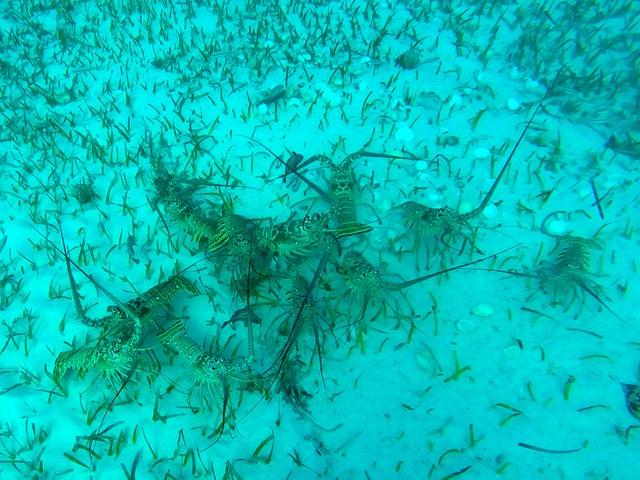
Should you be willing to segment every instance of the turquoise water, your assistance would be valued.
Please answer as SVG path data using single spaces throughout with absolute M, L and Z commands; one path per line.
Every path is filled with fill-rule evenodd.
M 638 449 L 638 276 L 636 224 L 638 141 L 639 8 L 632 2 L 330 2 L 2 2 L 2 83 L 0 266 L 0 353 L 0 478 L 142 478 L 439 479 L 466 478 L 639 479 Z

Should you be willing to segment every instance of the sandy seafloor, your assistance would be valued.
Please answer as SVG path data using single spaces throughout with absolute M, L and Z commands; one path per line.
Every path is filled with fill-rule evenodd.
M 0 478 L 156 478 L 427 479 L 463 478 L 640 479 L 640 424 L 627 409 L 621 383 L 636 384 L 640 354 L 638 283 L 638 79 L 640 71 L 638 9 L 633 2 L 423 2 L 158 2 L 2 1 L 0 146 L 1 252 Z M 293 351 L 299 403 L 273 387 L 269 400 L 238 382 L 229 396 L 234 415 L 215 443 L 220 398 L 194 384 L 193 369 L 149 334 L 141 356 L 160 359 L 160 375 L 138 368 L 104 419 L 102 437 L 88 448 L 87 438 L 99 430 L 104 411 L 125 377 L 106 380 L 97 368 L 82 376 L 70 369 L 58 388 L 50 377 L 56 357 L 74 345 L 95 344 L 99 330 L 82 324 L 74 307 L 65 261 L 36 231 L 62 247 L 56 224 L 61 223 L 71 256 L 111 294 L 124 302 L 206 255 L 160 203 L 167 229 L 155 208 L 152 159 L 185 180 L 213 170 L 210 183 L 233 183 L 236 187 L 202 187 L 192 194 L 201 211 L 220 215 L 223 198 L 246 217 L 282 223 L 293 213 L 330 210 L 329 203 L 303 184 L 281 179 L 283 168 L 268 152 L 240 135 L 254 137 L 286 160 L 292 150 L 306 156 L 324 153 L 336 162 L 360 148 L 414 159 L 362 158 L 353 161 L 358 219 L 374 227 L 368 234 L 340 239 L 342 254 L 355 249 L 378 267 L 385 282 L 397 282 L 482 256 L 461 246 L 476 233 L 476 248 L 487 254 L 513 249 L 476 267 L 523 271 L 528 277 L 468 268 L 371 299 L 364 315 L 367 334 L 357 343 L 353 331 L 364 306 L 361 298 L 347 291 L 336 250 L 316 287 L 324 378 L 322 382 L 311 328 L 307 326 Z M 184 272 L 204 294 L 179 296 L 161 315 L 186 317 L 190 339 L 222 356 L 247 357 L 247 331 L 241 323 L 220 328 L 246 301 L 231 292 L 224 250 Z M 254 374 L 266 371 L 282 348 L 292 313 L 287 298 L 287 277 L 295 270 L 310 278 L 320 255 L 316 252 L 295 264 L 273 263 L 272 291 L 256 302 Z M 531 114 L 560 72 L 487 208 L 444 242 L 425 234 L 415 249 L 416 228 L 404 225 L 397 205 L 407 201 L 468 211 L 479 205 Z M 557 235 L 581 236 L 591 256 L 582 284 L 595 288 L 607 309 L 576 283 L 560 277 L 566 288 L 541 286 L 538 276 L 554 267 L 557 240 L 541 231 L 542 220 L 555 211 L 546 226 Z M 74 268 L 86 314 L 99 319 L 113 301 Z M 316 162 L 302 170 L 309 179 L 327 190 L 328 165 Z M 283 98 L 262 104 L 269 90 L 283 85 Z M 403 65 L 395 58 L 413 48 L 417 62 Z M 91 186 L 96 195 L 81 199 L 79 185 Z M 213 411 L 196 413 L 185 406 L 190 402 L 196 409 L 209 403 Z

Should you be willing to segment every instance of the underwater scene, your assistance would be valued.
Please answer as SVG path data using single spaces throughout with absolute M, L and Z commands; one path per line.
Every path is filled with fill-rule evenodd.
M 0 479 L 193 479 L 640 479 L 640 269 L 638 228 L 640 131 L 640 4 L 631 0 L 592 1 L 178 0 L 3 0 L 0 9 L 0 124 Z

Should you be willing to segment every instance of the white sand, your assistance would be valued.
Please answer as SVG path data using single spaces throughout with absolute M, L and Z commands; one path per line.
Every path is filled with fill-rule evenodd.
M 3 7 L 2 36 L 1 237 L 6 239 L 0 254 L 3 278 L 0 396 L 0 478 L 124 478 L 138 454 L 137 478 L 434 478 L 477 478 L 640 479 L 638 422 L 628 412 L 619 382 L 634 384 L 639 360 L 637 235 L 637 145 L 604 148 L 612 133 L 621 141 L 638 133 L 629 105 L 634 93 L 631 57 L 634 7 L 610 1 L 601 20 L 598 7 L 544 13 L 528 1 L 516 7 L 457 1 L 448 14 L 443 2 L 402 2 L 396 5 L 337 2 L 291 3 L 226 3 L 225 13 L 187 1 L 180 4 L 115 1 L 45 7 L 35 1 Z M 61 221 L 71 255 L 77 262 L 84 244 L 86 271 L 123 302 L 150 287 L 203 256 L 174 220 L 166 219 L 180 254 L 170 253 L 166 230 L 148 200 L 154 197 L 150 156 L 190 178 L 217 168 L 247 188 L 224 189 L 238 214 L 284 221 L 303 199 L 317 211 L 330 207 L 310 189 L 291 191 L 276 177 L 283 171 L 270 154 L 239 135 L 253 136 L 277 153 L 328 154 L 336 162 L 371 141 L 368 151 L 416 155 L 417 161 L 362 158 L 353 163 L 359 181 L 358 216 L 375 227 L 370 234 L 341 242 L 381 268 L 388 282 L 425 274 L 426 251 L 413 252 L 413 237 L 392 241 L 405 230 L 394 207 L 407 200 L 470 211 L 479 204 L 525 124 L 563 61 L 584 77 L 599 66 L 607 76 L 600 91 L 563 78 L 534 121 L 485 213 L 470 221 L 479 228 L 477 246 L 488 254 L 514 246 L 491 266 L 530 272 L 553 255 L 554 240 L 540 231 L 541 220 L 554 211 L 571 212 L 552 218 L 554 232 L 597 238 L 602 248 L 594 249 L 589 270 L 619 319 L 583 292 L 565 309 L 531 279 L 477 270 L 460 271 L 384 296 L 388 309 L 369 324 L 363 351 L 347 332 L 363 306 L 346 295 L 344 282 L 330 264 L 318 296 L 326 298 L 325 320 L 335 319 L 337 327 L 325 335 L 323 387 L 311 334 L 306 332 L 297 352 L 302 362 L 299 383 L 309 395 L 306 411 L 292 407 L 277 392 L 267 401 L 254 392 L 233 392 L 234 427 L 214 443 L 208 438 L 221 420 L 214 413 L 193 415 L 186 407 L 189 392 L 195 407 L 210 393 L 193 387 L 192 373 L 178 358 L 150 385 L 140 371 L 119 398 L 136 400 L 116 405 L 103 422 L 114 448 L 96 441 L 93 472 L 71 460 L 91 463 L 88 452 L 73 446 L 98 429 L 104 409 L 87 425 L 87 416 L 113 397 L 115 389 L 93 372 L 82 379 L 70 372 L 64 380 L 69 395 L 63 398 L 48 375 L 59 353 L 95 340 L 98 330 L 82 325 L 75 313 L 64 260 L 50 250 L 35 229 L 60 246 L 59 234 L 43 224 Z M 202 262 L 185 274 L 215 296 L 181 297 L 173 303 L 175 315 L 188 314 L 190 336 L 206 346 L 243 301 L 230 294 L 227 275 Z M 287 310 L 285 294 L 273 309 L 262 308 L 256 371 L 270 365 L 276 352 L 274 318 Z M 75 271 L 89 317 L 99 318 L 113 302 Z M 465 235 L 440 245 L 431 266 L 469 261 L 468 253 L 457 255 Z M 419 39 L 420 65 L 402 70 L 393 60 Z M 81 206 L 72 195 L 73 184 L 91 183 L 98 197 Z M 287 81 L 286 100 L 258 106 L 262 93 Z M 246 330 L 239 325 L 220 337 L 246 354 Z M 214 187 L 197 192 L 203 209 L 219 209 L 221 201 Z M 397 329 L 396 310 L 407 315 L 411 304 L 417 328 L 408 344 L 407 320 Z M 329 172 L 315 163 L 306 176 L 324 186 Z M 563 46 L 562 32 L 585 47 L 580 53 Z M 599 218 L 590 181 L 593 177 L 606 218 Z M 126 252 L 128 235 L 135 235 L 134 263 Z M 524 29 L 529 36 L 521 53 L 515 47 Z M 499 27 L 493 47 L 486 48 L 494 24 Z M 390 18 L 377 50 L 370 46 Z M 369 320 L 382 305 L 375 301 L 365 315 Z M 152 340 L 147 345 L 163 360 L 162 349 Z M 165 421 L 153 419 L 155 401 Z M 521 444 L 554 450 L 570 453 L 536 451 Z M 456 49 L 454 27 L 464 34 Z

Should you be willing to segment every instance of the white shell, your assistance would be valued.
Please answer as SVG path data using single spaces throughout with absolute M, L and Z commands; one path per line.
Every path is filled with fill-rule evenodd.
M 490 219 L 494 218 L 497 216 L 498 212 L 497 208 L 495 204 L 490 204 L 484 209 L 482 213 L 485 218 Z
M 441 196 L 443 195 L 438 192 L 430 192 L 428 195 L 429 201 L 433 203 L 436 203 L 441 201 L 443 197 Z
M 404 143 L 409 143 L 413 140 L 415 135 L 408 125 L 405 124 L 400 122 L 394 136 L 397 141 Z
M 465 318 L 458 320 L 456 323 L 456 328 L 461 332 L 469 332 L 474 330 L 476 326 L 476 322 L 469 318 Z
M 525 87 L 529 90 L 530 90 L 534 91 L 538 89 L 540 85 L 539 82 L 536 81 L 532 79 L 527 79 Z
M 453 94 L 450 99 L 449 101 L 449 105 L 452 106 L 456 105 L 462 101 L 462 97 L 456 94 Z
M 485 159 L 490 157 L 490 152 L 487 148 L 481 147 L 477 147 L 479 148 L 474 149 L 473 154 L 474 158 L 479 159 Z
M 469 213 L 470 212 L 474 209 L 474 205 L 472 204 L 468 201 L 462 201 L 459 206 L 458 212 L 461 214 Z
M 552 235 L 563 235 L 568 231 L 568 227 L 565 221 L 561 220 L 553 220 L 547 223 L 546 228 L 547 232 Z
M 419 160 L 414 163 L 416 170 L 421 171 L 423 171 L 427 169 L 428 165 L 426 161 L 422 160 Z
M 486 303 L 479 303 L 474 306 L 472 310 L 473 314 L 479 317 L 486 318 L 491 316 L 494 314 L 494 310 L 492 306 Z

